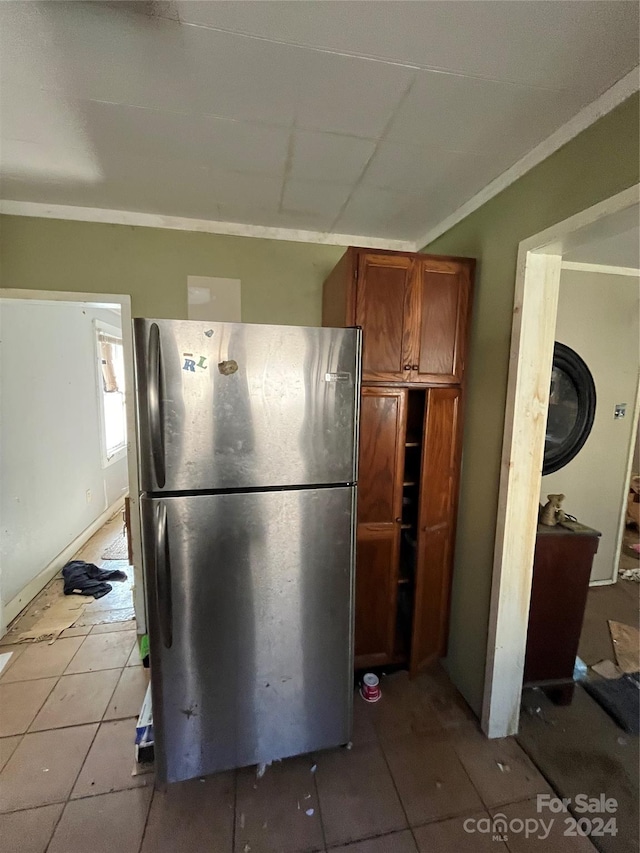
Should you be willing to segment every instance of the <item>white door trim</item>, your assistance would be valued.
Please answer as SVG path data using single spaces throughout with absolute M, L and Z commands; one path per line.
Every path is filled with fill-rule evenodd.
M 635 277 L 640 277 L 640 269 L 632 267 L 624 267 L 612 265 L 597 264 L 580 262 L 562 261 L 562 269 L 574 271 L 581 271 L 595 273 L 614 275 L 619 275 Z
M 137 453 L 137 426 L 135 410 L 132 318 L 131 313 L 131 296 L 126 294 L 113 294 L 74 292 L 42 291 L 13 289 L 0 289 L 0 298 L 9 299 L 72 302 L 110 303 L 120 305 L 121 316 L 126 388 L 127 432 L 128 437 L 127 446 L 129 492 L 131 515 L 131 535 L 134 569 L 134 604 L 138 634 L 146 633 L 146 604 L 142 563 L 141 531 L 139 509 L 139 491 Z
M 509 372 L 498 506 L 482 717 L 482 728 L 489 737 L 502 737 L 517 733 L 523 676 L 529 606 L 543 455 L 562 255 L 565 243 L 572 235 L 610 215 L 637 205 L 640 199 L 640 185 L 636 185 L 521 242 L 518 250 Z
M 632 425 L 623 485 L 621 490 L 622 494 L 619 519 L 619 525 L 616 538 L 616 545 L 613 568 L 613 575 L 611 580 L 604 580 L 603 585 L 617 582 L 620 559 L 626 524 L 627 501 L 635 447 L 637 439 L 640 410 L 640 370 L 637 379 L 632 418 Z M 590 585 L 600 585 L 596 582 Z

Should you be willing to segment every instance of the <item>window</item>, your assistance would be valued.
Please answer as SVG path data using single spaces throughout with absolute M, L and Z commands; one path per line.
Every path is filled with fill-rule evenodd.
M 127 442 L 125 396 L 123 343 L 120 330 L 95 320 L 98 372 L 98 392 L 102 424 L 101 435 L 104 466 L 125 456 Z

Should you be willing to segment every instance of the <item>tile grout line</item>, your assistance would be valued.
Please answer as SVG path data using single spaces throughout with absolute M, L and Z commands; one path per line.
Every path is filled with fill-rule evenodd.
M 83 647 L 89 636 L 91 632 L 91 628 L 88 634 L 84 636 L 76 652 L 72 657 L 62 674 L 63 676 L 66 672 L 66 671 L 80 651 Z
M 57 684 L 59 680 L 59 676 L 48 692 L 27 726 L 24 732 L 20 733 L 19 731 L 17 734 L 22 734 L 23 738 L 27 734 L 28 734 L 31 726 L 46 703 L 51 695 Z M 47 680 L 45 679 L 35 679 L 38 680 Z M 21 683 L 19 682 L 12 682 L 15 683 Z M 6 736 L 12 736 L 11 734 Z
M 236 834 L 237 812 L 237 803 L 238 773 L 236 768 L 234 771 L 234 785 L 233 808 L 232 836 L 231 841 L 231 853 L 235 853 Z
M 326 848 L 327 853 L 331 853 L 331 851 L 336 851 L 362 844 L 371 841 L 375 841 L 397 835 L 408 831 L 411 832 L 411 827 L 409 826 L 406 828 L 387 831 L 377 834 L 364 836 L 355 840 L 349 841 L 345 843 L 340 843 Z
M 37 734 L 43 732 L 64 730 L 97 723 L 122 721 L 124 719 L 130 719 L 137 718 L 137 714 L 131 715 L 125 715 L 121 717 L 116 717 L 105 720 L 103 714 L 101 718 L 97 720 L 92 720 L 44 729 L 30 730 L 20 733 L 20 732 L 13 734 L 3 735 L 0 740 L 7 739 L 11 737 L 18 737 L 22 738 L 28 734 Z M 133 667 L 123 667 L 121 675 L 128 669 L 133 669 Z M 117 680 L 114 692 L 117 688 L 120 679 Z M 112 694 L 109 700 L 111 702 L 114 694 Z M 100 670 L 103 671 L 115 671 L 113 670 Z M 45 702 L 50 697 L 46 696 Z M 30 725 L 35 721 L 34 717 Z M 33 679 L 36 680 L 46 680 L 44 679 Z M 14 683 L 24 683 L 22 682 L 11 682 Z M 37 717 L 40 708 L 35 716 Z M 108 706 L 104 713 L 108 710 Z M 62 677 L 61 675 L 58 680 Z
M 373 721 L 372 725 L 376 738 L 376 742 L 381 752 L 390 776 L 399 801 L 400 803 L 407 822 L 407 827 L 412 837 L 416 851 L 420 850 L 414 832 L 414 828 L 410 822 L 401 796 L 396 784 L 395 778 L 388 761 L 385 748 L 384 743 L 380 738 L 376 724 Z M 376 837 L 385 837 L 383 836 L 373 836 Z
M 478 786 L 474 782 L 466 768 L 463 762 L 462 762 L 454 745 L 451 743 L 451 748 L 459 765 L 460 765 L 464 773 L 478 797 L 484 811 L 488 812 L 488 807 L 485 803 L 484 798 Z
M 98 720 L 94 720 L 74 723 L 64 726 L 60 726 L 42 729 L 33 730 L 31 729 L 44 705 L 44 703 L 33 718 L 25 734 L 34 734 L 46 731 L 55 731 L 63 729 L 73 728 L 84 725 L 91 725 L 97 722 L 100 725 L 112 699 L 120 679 L 119 675 L 115 683 L 104 710 Z M 58 676 L 57 682 L 47 696 L 45 702 L 47 702 L 53 691 L 64 676 Z M 117 671 L 115 668 L 108 670 L 98 670 L 93 672 L 110 672 Z M 88 673 L 77 673 L 74 675 L 84 675 Z M 124 668 L 120 668 L 121 673 Z
M 395 791 L 406 819 L 407 825 L 406 829 L 397 830 L 364 837 L 355 841 L 346 842 L 349 845 L 354 844 L 358 844 L 364 841 L 372 840 L 389 836 L 399 832 L 410 831 L 413 838 L 413 834 L 402 799 L 396 785 L 394 777 L 387 759 L 383 744 L 379 736 L 376 724 L 372 721 L 371 723 L 375 737 L 375 744 L 379 749 L 389 773 Z M 325 846 L 327 851 L 338 848 L 343 846 L 342 843 L 331 848 L 327 846 L 325 841 Z M 414 837 L 414 842 L 417 851 L 417 844 Z M 354 747 L 352 741 L 350 746 Z
M 71 666 L 76 657 L 81 651 L 86 641 L 93 636 L 108 636 L 109 634 L 116 633 L 119 635 L 127 634 L 127 631 L 104 632 L 94 635 L 91 634 L 91 628 L 89 634 L 85 635 L 77 651 L 66 666 L 62 676 L 66 675 L 85 674 L 82 672 L 68 672 L 69 667 Z M 105 667 L 98 669 L 90 669 L 85 672 L 96 672 L 105 671 L 109 669 L 118 669 L 122 667 Z M 137 640 L 137 635 L 123 665 L 126 666 Z M 136 631 L 135 627 L 131 630 Z
M 473 781 L 452 744 L 451 745 L 457 761 L 462 767 L 467 777 L 478 796 L 482 805 L 482 810 L 490 814 L 492 810 L 500 809 L 526 802 L 535 798 L 537 794 L 529 794 L 509 801 L 491 805 L 486 802 L 479 788 Z M 437 817 L 415 824 L 415 828 L 419 828 L 436 823 L 453 819 L 464 816 L 467 810 L 461 812 Z M 530 759 L 535 769 L 539 771 L 541 776 L 558 797 L 561 797 L 553 785 L 542 772 L 538 767 L 532 757 L 521 747 L 525 753 Z M 520 745 L 514 737 L 515 742 Z
M 156 793 L 155 780 L 155 771 L 154 774 L 154 780 L 151 795 L 149 799 L 149 803 L 145 819 L 143 830 L 141 834 L 140 841 L 136 853 L 140 853 L 143 847 L 148 826 L 151 812 Z M 139 787 L 145 787 L 144 785 Z
M 466 811 L 446 816 L 440 816 L 413 826 L 409 820 L 392 771 L 388 761 L 383 741 L 379 739 L 377 728 L 374 722 L 374 729 L 386 764 L 404 813 L 417 850 L 418 848 L 417 840 L 414 833 L 414 829 L 463 816 Z M 450 731 L 440 724 L 440 732 L 427 733 L 427 736 L 440 733 L 445 735 L 445 741 L 450 745 L 456 760 L 461 767 L 464 773 L 478 797 L 482 806 L 482 810 L 489 813 L 489 808 L 485 803 L 480 791 L 474 783 L 461 760 L 460 759 L 454 746 L 450 739 Z
M 18 737 L 19 741 L 18 742 L 12 751 L 11 754 L 0 771 L 0 776 L 9 763 L 11 759 L 20 746 L 26 734 L 25 732 L 21 734 L 13 735 L 7 735 L 0 739 L 7 739 L 11 737 Z
M 19 808 L 6 811 L 0 812 L 0 817 L 27 812 L 33 811 L 53 805 L 61 805 L 65 806 L 70 803 L 81 802 L 87 800 L 91 800 L 117 793 L 147 789 L 152 790 L 152 794 L 155 794 L 155 786 L 145 785 L 147 784 L 121 788 L 119 787 L 107 790 L 75 797 L 70 796 L 73 792 L 73 787 L 70 795 L 63 799 L 58 799 L 37 805 L 32 805 L 25 808 Z M 84 766 L 84 760 L 83 764 L 73 783 L 74 787 Z M 89 750 L 94 745 L 92 740 Z M 152 776 L 153 772 L 145 775 Z
M 70 788 L 67 796 L 63 803 L 63 807 L 57 820 L 45 849 L 45 853 L 48 851 L 58 827 L 69 803 L 71 795 L 81 773 L 95 740 L 100 727 L 100 723 L 98 723 L 84 758 Z
M 322 836 L 323 848 L 325 851 L 328 849 L 327 845 L 326 834 L 322 814 L 322 810 L 317 780 L 318 764 L 316 753 L 312 753 L 312 759 L 316 768 L 315 772 L 312 774 L 314 778 L 314 788 L 315 792 L 321 831 Z
M 89 670 L 80 672 L 70 673 L 64 672 L 58 675 L 55 674 L 51 675 L 12 681 L 0 681 L 0 686 L 30 683 L 36 681 L 42 681 L 54 678 L 58 681 L 62 678 L 77 675 L 84 675 L 101 672 L 108 672 L 120 669 L 127 668 L 126 666 L 109 667 L 96 670 Z
M 411 834 L 416 852 L 419 850 L 418 845 L 402 798 L 398 789 L 395 778 L 388 760 L 384 746 L 378 735 L 377 729 L 374 723 L 374 728 L 378 742 L 379 748 L 381 752 L 399 802 L 406 820 L 407 827 Z
M 112 699 L 119 680 L 118 678 L 107 702 L 103 713 L 99 721 L 97 722 L 95 731 L 83 760 L 71 786 L 58 820 L 55 826 L 48 843 L 45 849 L 45 853 L 48 851 L 55 834 L 70 801 L 71 796 L 86 763 L 87 759 L 96 739 L 98 733 L 102 724 L 102 718 Z M 70 726 L 64 728 L 74 728 L 78 726 Z
M 562 798 L 562 795 L 550 779 L 544 772 L 543 768 L 538 764 L 522 743 L 518 740 L 517 735 L 513 736 L 515 742 L 528 758 L 533 766 L 549 786 L 557 798 Z

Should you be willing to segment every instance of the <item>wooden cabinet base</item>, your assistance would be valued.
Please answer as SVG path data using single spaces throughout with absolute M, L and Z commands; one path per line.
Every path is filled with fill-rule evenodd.
M 414 675 L 441 657 L 446 649 L 460 452 L 460 388 L 438 387 L 419 389 L 364 387 L 362 399 L 360 469 L 356 572 L 355 669 L 406 664 Z

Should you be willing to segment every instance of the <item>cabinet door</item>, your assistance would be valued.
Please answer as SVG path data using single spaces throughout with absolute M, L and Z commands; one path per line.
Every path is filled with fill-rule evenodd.
M 356 324 L 363 328 L 363 379 L 378 381 L 402 381 L 410 378 L 411 368 L 409 361 L 409 341 L 407 337 L 409 325 L 405 320 L 411 296 L 411 273 L 413 262 L 411 256 L 359 253 L 358 260 L 356 294 Z
M 395 635 L 400 534 L 400 519 L 402 507 L 402 481 L 407 389 L 363 388 L 361 408 L 355 612 L 355 668 L 386 664 L 392 660 Z
M 448 384 L 461 382 L 465 364 L 469 311 L 471 278 L 469 265 L 427 257 L 416 262 L 415 284 L 418 306 L 412 326 L 412 336 L 411 381 Z
M 416 573 L 410 668 L 412 675 L 444 654 L 448 625 L 450 590 L 459 476 L 460 418 L 460 388 L 430 388 L 427 393 L 423 442 L 421 481 L 423 485 L 420 499 Z

